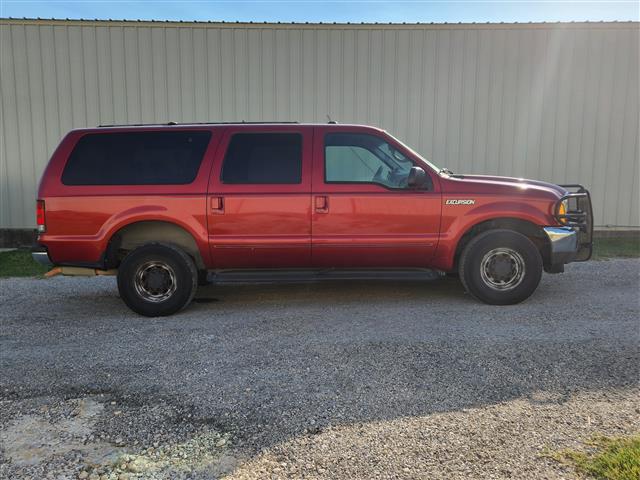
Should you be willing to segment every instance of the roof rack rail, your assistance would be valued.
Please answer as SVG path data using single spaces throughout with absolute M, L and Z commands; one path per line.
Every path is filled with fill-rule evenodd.
M 146 123 L 124 124 L 99 124 L 97 128 L 120 127 L 154 126 L 193 125 L 227 125 L 250 124 L 298 124 L 301 122 L 295 121 L 243 121 L 208 122 L 187 122 L 179 123 L 174 121 L 170 121 L 165 123 Z

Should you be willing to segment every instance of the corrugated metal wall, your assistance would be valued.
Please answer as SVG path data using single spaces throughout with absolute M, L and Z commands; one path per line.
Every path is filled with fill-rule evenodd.
M 455 171 L 532 177 L 557 182 L 580 182 L 592 189 L 597 225 L 639 226 L 639 23 L 485 25 L 318 25 L 200 24 L 128 22 L 70 22 L 2 20 L 0 85 L 2 121 L 0 155 L 0 228 L 33 226 L 34 199 L 39 176 L 61 137 L 71 128 L 114 123 L 262 120 L 326 121 L 327 115 L 342 122 L 373 124 L 385 128 L 430 159 Z

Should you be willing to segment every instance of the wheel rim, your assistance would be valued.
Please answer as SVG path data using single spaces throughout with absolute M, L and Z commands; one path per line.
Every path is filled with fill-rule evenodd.
M 164 301 L 171 297 L 175 292 L 177 287 L 176 276 L 172 267 L 166 263 L 155 261 L 151 261 L 140 266 L 136 272 L 134 284 L 137 294 L 145 300 L 155 303 Z
M 519 252 L 508 248 L 496 248 L 486 253 L 483 258 L 480 267 L 480 271 L 483 282 L 492 289 L 502 291 L 514 289 L 521 283 L 525 275 L 525 263 L 523 258 Z

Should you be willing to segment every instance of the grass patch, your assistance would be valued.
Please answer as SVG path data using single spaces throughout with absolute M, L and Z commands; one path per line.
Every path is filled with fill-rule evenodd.
M 638 480 L 640 476 L 640 434 L 635 436 L 623 438 L 597 437 L 586 443 L 586 451 L 564 450 L 551 454 L 552 458 L 564 464 L 573 466 L 577 472 L 583 476 L 600 480 Z
M 41 265 L 33 260 L 29 251 L 21 250 L 14 250 L 10 251 L 0 252 L 0 277 L 24 277 L 39 276 L 43 274 L 48 270 L 45 266 Z
M 598 238 L 594 239 L 593 252 L 593 258 L 598 260 L 612 258 L 625 258 L 640 257 L 640 237 L 635 237 L 633 238 Z

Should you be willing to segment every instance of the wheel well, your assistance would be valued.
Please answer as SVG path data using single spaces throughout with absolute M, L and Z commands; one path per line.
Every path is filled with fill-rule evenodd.
M 140 246 L 150 242 L 162 242 L 172 244 L 181 248 L 192 257 L 199 269 L 204 268 L 204 264 L 194 237 L 185 229 L 173 223 L 160 221 L 142 221 L 127 225 L 116 232 L 110 239 L 105 256 L 105 261 L 107 268 L 117 268 L 120 263 L 129 252 Z
M 515 231 L 524 235 L 531 240 L 541 253 L 544 265 L 549 264 L 550 254 L 550 247 L 549 240 L 540 226 L 528 221 L 516 218 L 498 218 L 476 224 L 466 231 L 457 244 L 454 260 L 454 269 L 457 270 L 459 258 L 466 246 L 472 238 L 480 233 L 490 230 L 497 229 L 507 229 Z

